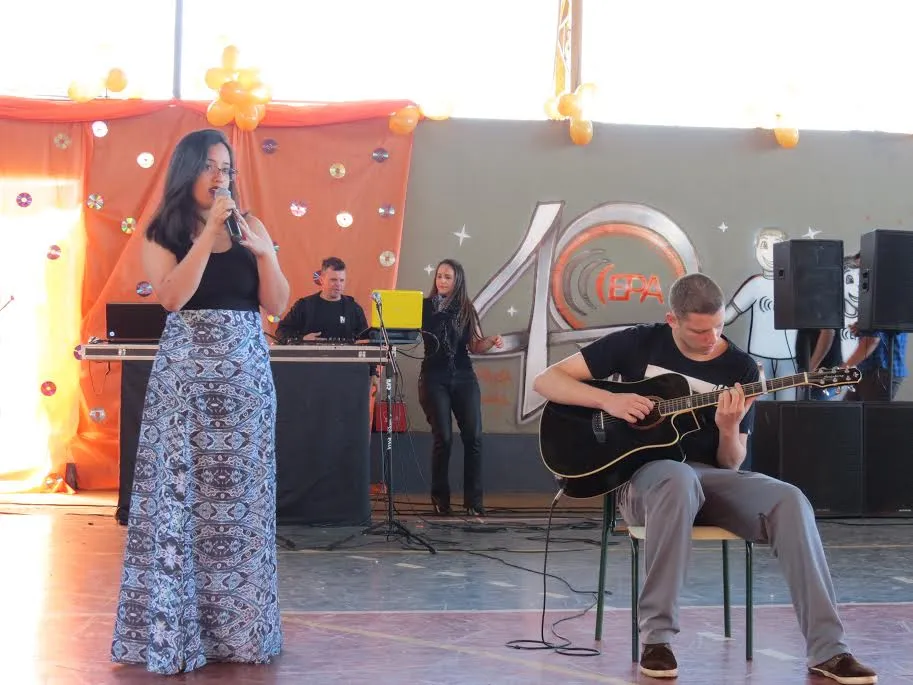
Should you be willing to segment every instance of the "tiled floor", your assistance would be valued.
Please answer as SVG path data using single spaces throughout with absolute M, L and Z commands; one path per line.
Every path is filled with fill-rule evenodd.
M 630 658 L 630 564 L 627 537 L 615 537 L 609 551 L 605 629 L 601 644 L 593 640 L 600 517 L 594 510 L 564 511 L 553 524 L 548 553 L 548 579 L 543 596 L 544 519 L 541 512 L 494 512 L 488 520 L 432 520 L 409 514 L 404 521 L 436 546 L 435 555 L 362 534 L 333 551 L 326 548 L 356 529 L 280 529 L 280 575 L 285 649 L 270 666 L 209 665 L 197 672 L 167 679 L 177 683 L 385 683 L 398 684 L 627 683 L 657 682 L 639 675 Z M 0 683 L 13 685 L 163 682 L 141 668 L 112 665 L 108 658 L 125 529 L 115 524 L 111 507 L 40 507 L 10 504 L 0 506 Z M 697 543 L 683 600 L 682 631 L 675 645 L 680 664 L 678 683 L 827 683 L 806 674 L 803 644 L 783 581 L 766 547 L 755 550 L 755 660 L 745 662 L 743 555 L 738 545 L 731 550 L 733 638 L 723 638 L 719 545 Z M 857 656 L 878 668 L 881 683 L 913 683 L 913 519 L 903 520 L 820 522 L 851 645 Z M 554 627 L 574 647 L 599 650 L 596 656 L 571 656 L 548 649 L 513 649 L 507 642 L 541 639 L 545 598 L 544 636 L 552 644 L 560 641 L 550 630 L 556 620 L 586 612 Z

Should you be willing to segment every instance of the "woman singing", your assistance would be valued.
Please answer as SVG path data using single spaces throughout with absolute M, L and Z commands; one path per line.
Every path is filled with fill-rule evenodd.
M 147 388 L 135 470 L 123 571 L 111 653 L 114 662 L 145 665 L 149 671 L 166 674 L 190 671 L 212 661 L 264 663 L 281 651 L 282 639 L 277 593 L 274 445 L 276 398 L 259 308 L 278 314 L 285 309 L 290 292 L 267 230 L 259 220 L 236 210 L 234 154 L 225 136 L 218 130 L 199 130 L 185 136 L 176 146 L 167 173 L 163 198 L 146 231 L 141 260 L 147 277 L 168 315 Z M 230 216 L 239 224 L 241 238 L 233 241 L 225 227 Z
M 467 294 L 464 269 L 456 260 L 446 259 L 438 264 L 430 294 L 423 302 L 423 324 L 424 353 L 419 380 L 419 394 L 420 402 L 431 428 L 433 437 L 431 498 L 435 514 L 451 515 L 449 475 L 449 463 L 452 441 L 452 414 L 456 418 L 464 448 L 464 489 L 463 504 L 469 516 L 484 516 L 481 464 L 481 392 L 469 355 L 485 353 L 493 347 L 503 347 L 501 335 L 483 337 L 478 314 Z

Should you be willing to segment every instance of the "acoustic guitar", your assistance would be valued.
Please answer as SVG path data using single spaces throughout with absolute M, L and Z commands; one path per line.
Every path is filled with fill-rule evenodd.
M 640 467 L 651 461 L 662 459 L 684 460 L 684 454 L 678 444 L 682 437 L 701 428 L 695 410 L 716 405 L 724 388 L 692 395 L 687 378 L 677 373 L 666 373 L 637 382 L 585 381 L 589 385 L 614 393 L 633 393 L 649 398 L 654 402 L 652 413 L 633 424 L 595 409 L 552 402 L 545 403 L 539 422 L 539 450 L 544 464 L 560 481 L 567 496 L 578 498 L 593 497 L 611 492 L 626 483 Z M 743 384 L 746 398 L 799 386 L 832 387 L 857 384 L 863 375 L 856 367 L 825 369 Z

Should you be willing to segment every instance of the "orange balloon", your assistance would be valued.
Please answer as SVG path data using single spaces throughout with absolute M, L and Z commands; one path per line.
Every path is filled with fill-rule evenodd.
M 259 69 L 253 68 L 247 68 L 239 70 L 237 79 L 241 86 L 246 90 L 251 90 L 256 85 L 260 83 Z
M 581 83 L 574 92 L 580 97 L 584 98 L 591 97 L 589 98 L 595 97 L 597 90 L 596 84 L 590 82 L 586 83 Z
M 392 115 L 389 121 L 389 127 L 392 132 L 399 135 L 403 135 L 411 133 L 416 127 L 420 118 L 420 113 L 418 108 L 413 105 L 407 105 L 396 112 Z
M 550 120 L 559 120 L 563 118 L 558 108 L 558 103 L 559 101 L 557 97 L 552 97 L 545 101 L 545 113 Z
M 88 102 L 102 94 L 105 84 L 101 81 L 73 81 L 68 88 L 68 97 L 72 100 L 82 103 Z
M 426 118 L 438 121 L 442 121 L 448 119 L 451 115 L 453 108 L 452 103 L 443 99 L 437 100 L 430 100 L 421 104 L 420 109 L 420 114 Z
M 574 94 L 576 99 L 577 111 L 575 115 L 578 118 L 587 118 L 594 104 L 597 90 L 595 84 L 591 83 L 582 83 L 576 89 Z
M 210 89 L 218 91 L 222 85 L 231 79 L 231 73 L 225 69 L 220 67 L 214 67 L 209 69 L 208 69 L 205 75 L 205 83 Z
M 585 145 L 591 142 L 593 135 L 593 126 L 592 121 L 573 118 L 570 122 L 569 131 L 571 140 L 577 145 Z
M 271 89 L 267 85 L 258 82 L 248 90 L 248 96 L 250 101 L 257 104 L 267 104 L 271 99 Z
M 226 125 L 234 119 L 236 109 L 234 105 L 227 103 L 220 99 L 216 99 L 207 107 L 207 121 L 212 125 L 218 127 Z
M 237 80 L 231 80 L 223 83 L 219 90 L 219 97 L 227 103 L 235 105 L 242 105 L 248 103 L 248 98 L 247 91 L 242 88 Z
M 580 112 L 580 102 L 578 97 L 576 94 L 566 93 L 561 95 L 558 102 L 558 110 L 561 115 L 565 117 L 578 117 Z
M 799 141 L 799 131 L 794 128 L 774 128 L 774 135 L 779 145 L 785 148 L 792 148 L 796 147 Z
M 262 117 L 259 105 L 252 104 L 237 108 L 234 119 L 237 127 L 244 131 L 252 131 L 256 129 Z
M 109 72 L 106 79 L 106 89 L 112 92 L 121 92 L 127 87 L 127 78 L 125 72 L 119 68 L 112 68 Z
M 238 47 L 234 45 L 228 45 L 223 49 L 222 58 L 222 67 L 229 72 L 237 72 L 240 53 L 240 51 Z
M 90 101 L 93 96 L 88 91 L 85 85 L 74 81 L 69 85 L 67 93 L 69 98 L 75 102 L 84 103 Z

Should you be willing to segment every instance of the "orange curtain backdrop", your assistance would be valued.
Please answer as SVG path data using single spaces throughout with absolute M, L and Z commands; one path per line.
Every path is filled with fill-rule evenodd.
M 52 464 L 68 461 L 68 445 L 78 426 L 79 367 L 72 354 L 79 339 L 81 322 L 79 292 L 83 276 L 84 255 L 83 204 L 82 181 L 93 141 L 80 123 L 63 123 L 49 126 L 9 120 L 0 125 L 0 228 L 5 247 L 0 253 L 0 306 L 8 305 L 0 314 L 0 491 L 28 490 L 43 482 Z
M 386 102 L 298 105 L 270 105 L 264 122 L 253 132 L 241 132 L 233 126 L 223 127 L 235 149 L 240 204 L 263 221 L 277 246 L 280 265 L 291 283 L 293 301 L 316 290 L 311 276 L 325 256 L 336 255 L 348 263 L 348 293 L 356 297 L 369 315 L 370 289 L 395 287 L 412 138 L 390 133 L 387 116 L 409 102 Z M 85 271 L 81 296 L 81 340 L 105 336 L 105 302 L 155 301 L 137 295 L 137 284 L 144 279 L 139 259 L 142 233 L 159 201 L 171 152 L 182 135 L 207 126 L 204 103 L 127 101 L 53 102 L 0 98 L 0 129 L 12 124 L 3 117 L 32 121 L 15 125 L 38 127 L 51 139 L 64 121 L 79 120 L 91 153 L 85 163 L 83 196 L 96 201 L 85 205 Z M 119 455 L 120 364 L 76 362 L 71 347 L 52 351 L 78 365 L 80 376 L 78 425 L 69 443 L 69 458 L 76 462 L 81 489 L 117 488 Z M 103 137 L 91 138 L 90 122 L 105 121 L 109 132 Z M 153 166 L 144 169 L 137 160 L 142 153 L 152 154 Z M 307 213 L 297 217 L 290 211 L 293 201 L 307 206 Z M 343 212 L 352 216 L 351 226 L 341 228 L 336 219 Z M 344 175 L 330 173 L 334 165 L 345 167 Z M 379 148 L 387 152 L 376 161 L 372 153 Z M 52 467 L 61 473 L 63 465 L 57 457 Z M 272 333 L 276 325 L 264 320 L 265 329 Z M 135 223 L 133 234 L 121 229 Z

